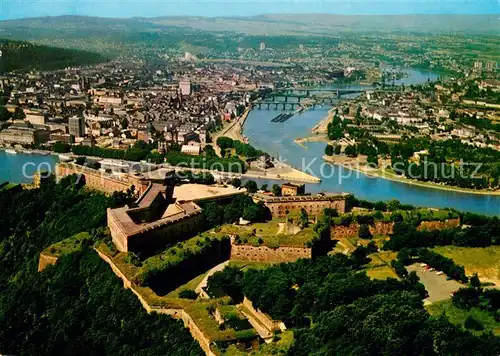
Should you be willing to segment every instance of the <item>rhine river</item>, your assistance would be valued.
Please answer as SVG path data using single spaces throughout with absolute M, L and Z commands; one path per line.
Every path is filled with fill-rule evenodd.
M 273 109 L 252 110 L 244 124 L 244 133 L 249 139 L 252 145 L 273 155 L 298 168 L 309 167 L 312 173 L 323 180 L 320 184 L 307 184 L 307 192 L 346 192 L 354 194 L 358 198 L 372 201 L 397 199 L 403 203 L 412 205 L 444 208 L 448 207 L 463 211 L 467 211 L 490 215 L 500 215 L 500 196 L 479 195 L 467 193 L 454 192 L 413 186 L 380 178 L 371 177 L 337 166 L 323 163 L 322 157 L 324 153 L 325 143 L 317 142 L 305 143 L 306 149 L 293 142 L 295 138 L 309 136 L 313 127 L 326 116 L 329 107 L 325 106 L 296 115 L 284 123 L 270 123 L 271 119 L 281 112 Z M 14 183 L 31 183 L 34 172 L 53 170 L 57 160 L 56 156 L 29 155 L 20 153 L 16 154 L 10 154 L 0 149 L 0 183 L 8 181 Z M 438 77 L 431 73 L 411 70 L 407 70 L 411 76 L 395 82 L 397 84 L 416 84 L 424 82 L 428 79 L 434 80 Z M 267 183 L 272 185 L 272 181 L 260 180 L 259 184 Z
M 251 111 L 244 125 L 244 134 L 248 137 L 250 144 L 288 163 L 297 168 L 309 167 L 311 172 L 323 181 L 319 184 L 310 184 L 305 188 L 309 192 L 344 192 L 351 193 L 361 199 L 373 201 L 397 199 L 403 203 L 419 206 L 442 208 L 448 207 L 463 211 L 467 211 L 490 215 L 500 215 L 500 196 L 481 195 L 469 193 L 453 192 L 436 189 L 413 186 L 380 178 L 372 177 L 338 166 L 324 163 L 322 158 L 326 144 L 321 142 L 308 142 L 304 144 L 305 148 L 293 142 L 296 138 L 308 136 L 315 125 L 325 117 L 330 107 L 326 106 L 309 110 L 294 116 L 284 123 L 272 123 L 271 121 L 281 110 L 255 109 Z M 411 76 L 395 83 L 416 84 L 436 79 L 435 75 L 424 72 L 408 70 Z M 272 184 L 272 181 L 259 180 L 259 184 Z
M 57 161 L 57 156 L 45 156 L 34 154 L 30 155 L 21 153 L 13 154 L 8 153 L 0 149 L 0 183 L 6 182 L 17 183 L 33 183 L 33 176 L 35 172 L 40 171 L 54 172 L 54 168 Z

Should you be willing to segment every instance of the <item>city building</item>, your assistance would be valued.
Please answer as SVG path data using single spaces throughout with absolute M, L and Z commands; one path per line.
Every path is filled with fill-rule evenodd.
M 303 195 L 305 192 L 305 185 L 303 184 L 284 183 L 281 187 L 281 192 L 282 196 L 292 196 Z
M 61 130 L 55 130 L 50 132 L 50 141 L 54 141 L 61 142 L 69 144 L 74 144 L 75 142 L 75 136 L 71 134 L 69 134 Z
M 49 141 L 50 137 L 50 132 L 43 127 L 41 127 L 38 125 L 34 125 L 28 122 L 17 122 L 5 129 L 0 132 L 0 143 L 5 144 L 16 144 L 27 145 L 40 144 Z
M 195 156 L 199 156 L 201 151 L 201 147 L 197 145 L 182 145 L 181 150 L 182 153 Z
M 180 82 L 179 83 L 179 88 L 181 92 L 182 95 L 190 95 L 191 93 L 191 85 L 190 81 L 182 81 Z
M 84 137 L 85 135 L 85 118 L 82 116 L 74 116 L 69 118 L 69 132 L 70 134 L 75 136 L 76 137 Z
M 31 124 L 38 125 L 45 125 L 46 123 L 46 119 L 45 115 L 41 112 L 40 111 L 26 110 L 25 108 L 24 112 L 25 116 L 25 120 L 30 122 Z

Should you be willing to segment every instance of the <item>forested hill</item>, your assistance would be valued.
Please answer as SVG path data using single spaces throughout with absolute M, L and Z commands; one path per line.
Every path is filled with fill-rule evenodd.
M 122 194 L 116 193 L 111 197 L 83 188 L 74 177 L 65 177 L 56 185 L 53 180 L 42 183 L 42 188 L 22 190 L 18 187 L 0 191 L 0 275 L 0 354 L 23 355 L 141 355 L 202 356 L 202 351 L 182 323 L 166 315 L 148 314 L 130 290 L 123 289 L 121 282 L 92 249 L 92 241 L 105 230 L 106 207 L 120 206 L 124 203 Z M 67 245 L 67 254 L 63 255 L 57 266 L 50 266 L 41 273 L 37 272 L 39 254 L 47 247 L 74 235 L 83 231 L 86 238 Z
M 7 40 L 8 39 L 0 39 L 0 49 L 2 55 L 0 59 L 0 72 L 4 71 L 7 72 L 15 70 L 29 70 L 33 69 L 48 70 L 61 69 L 70 66 L 76 66 L 93 64 L 103 62 L 107 60 L 105 57 L 97 53 L 79 50 L 67 49 L 34 44 L 28 42 Z

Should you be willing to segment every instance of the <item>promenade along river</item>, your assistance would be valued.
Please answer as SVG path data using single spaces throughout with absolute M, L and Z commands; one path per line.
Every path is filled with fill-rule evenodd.
M 306 190 L 313 193 L 323 191 L 353 193 L 357 198 L 373 201 L 397 199 L 403 203 L 421 206 L 443 208 L 448 207 L 463 211 L 467 211 L 490 215 L 500 216 L 500 196 L 481 195 L 469 193 L 454 192 L 436 189 L 414 186 L 381 178 L 370 177 L 345 168 L 329 164 L 325 164 L 322 158 L 326 144 L 321 142 L 309 142 L 304 144 L 305 148 L 293 142 L 296 138 L 308 136 L 315 125 L 324 118 L 330 107 L 324 106 L 294 116 L 284 123 L 271 123 L 272 119 L 282 111 L 271 109 L 255 109 L 251 111 L 244 125 L 244 132 L 253 146 L 283 160 L 297 168 L 308 167 L 314 175 L 322 179 L 322 183 L 307 185 Z M 419 80 L 427 80 L 425 76 L 419 72 Z M 260 180 L 259 185 L 264 183 L 271 184 L 275 182 Z M 414 80 L 407 83 L 416 84 Z

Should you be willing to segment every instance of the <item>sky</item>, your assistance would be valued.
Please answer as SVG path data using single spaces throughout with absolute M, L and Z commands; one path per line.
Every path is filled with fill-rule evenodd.
M 249 16 L 273 13 L 324 13 L 353 15 L 360 14 L 500 14 L 500 0 L 361 0 L 274 0 L 270 1 L 262 0 L 253 1 L 245 0 L 0 0 L 0 20 L 47 16 L 70 15 L 80 15 L 106 17 L 133 17 L 138 16 L 145 17 L 190 15 L 195 16 Z

